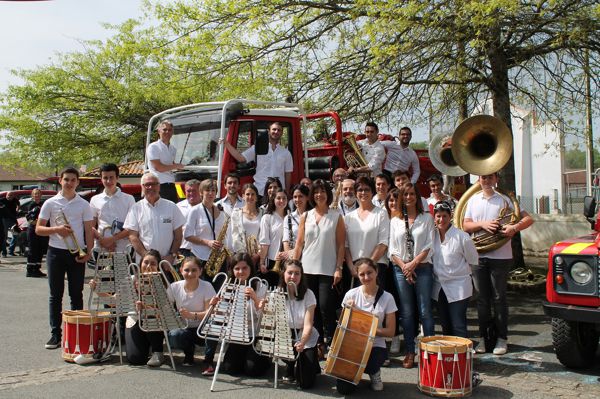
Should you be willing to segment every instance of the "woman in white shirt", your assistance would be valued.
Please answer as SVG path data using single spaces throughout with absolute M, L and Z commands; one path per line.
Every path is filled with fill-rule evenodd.
M 343 219 L 339 212 L 329 209 L 333 196 L 330 187 L 321 178 L 314 182 L 310 192 L 309 199 L 314 208 L 301 216 L 295 250 L 294 259 L 302 259 L 307 279 L 308 287 L 315 293 L 319 312 L 315 320 L 315 325 L 325 343 L 331 342 L 335 328 L 336 293 L 333 288 L 339 284 L 342 278 L 342 266 L 344 258 L 345 230 Z
M 278 260 L 282 261 L 284 256 L 282 256 L 282 243 L 284 219 L 289 212 L 287 195 L 282 188 L 276 190 L 273 196 L 269 201 L 265 214 L 261 219 L 259 240 L 260 248 L 260 277 L 266 279 L 270 287 L 276 286 L 279 280 L 279 274 L 272 270 Z
M 307 186 L 300 184 L 292 187 L 292 199 L 294 207 L 294 211 L 290 213 L 284 218 L 283 244 L 284 252 L 287 252 L 287 258 L 292 259 L 294 254 L 294 248 L 298 234 L 298 229 L 301 215 L 306 211 L 312 209 L 308 201 L 310 190 Z
M 233 253 L 247 252 L 252 258 L 254 265 L 258 264 L 260 259 L 258 241 L 260 230 L 260 222 L 264 212 L 263 209 L 257 207 L 258 191 L 254 184 L 248 183 L 243 186 L 242 191 L 244 202 L 243 208 L 234 208 L 231 213 L 231 217 L 227 235 L 227 247 Z M 257 248 L 253 248 L 254 245 L 248 245 L 253 242 Z
M 478 264 L 478 253 L 472 239 L 467 233 L 452 226 L 451 219 L 452 205 L 445 201 L 439 201 L 434 207 L 434 217 L 437 230 L 434 236 L 433 254 L 433 265 L 434 277 L 432 297 L 437 303 L 438 313 L 444 335 L 451 335 L 467 338 L 467 308 L 469 299 L 472 295 L 473 289 L 470 264 Z
M 378 324 L 372 349 L 364 371 L 371 377 L 371 388 L 375 391 L 383 391 L 383 384 L 381 378 L 380 369 L 387 357 L 387 350 L 384 337 L 391 337 L 395 334 L 396 320 L 395 313 L 397 309 L 392 295 L 378 285 L 378 267 L 371 258 L 361 258 L 356 260 L 357 272 L 361 285 L 348 291 L 344 297 L 343 302 L 346 306 L 354 307 L 374 314 L 378 319 Z M 338 392 L 343 395 L 349 395 L 357 388 L 354 384 L 338 379 L 336 386 Z
M 390 239 L 389 254 L 393 264 L 397 287 L 401 301 L 401 313 L 404 336 L 407 353 L 403 361 L 403 368 L 414 368 L 415 346 L 414 338 L 417 327 L 417 318 L 414 310 L 416 305 L 425 336 L 430 336 L 434 334 L 434 322 L 431 305 L 431 296 L 433 280 L 432 252 L 433 238 L 435 229 L 432 216 L 424 210 L 417 187 L 411 183 L 406 183 L 400 190 L 400 195 L 402 215 L 392 218 L 390 225 Z

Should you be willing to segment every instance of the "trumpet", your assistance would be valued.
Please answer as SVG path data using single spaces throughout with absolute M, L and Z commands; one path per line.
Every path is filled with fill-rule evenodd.
M 67 237 L 62 237 L 65 244 L 70 253 L 75 254 L 80 258 L 86 256 L 86 252 L 81 248 L 73 231 L 71 231 Z M 60 210 L 58 214 L 54 220 L 55 224 L 59 226 L 68 225 L 70 228 L 71 226 L 63 210 Z

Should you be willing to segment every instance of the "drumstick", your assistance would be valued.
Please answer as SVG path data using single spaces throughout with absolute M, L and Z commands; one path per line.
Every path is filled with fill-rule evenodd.
M 89 341 L 88 354 L 94 354 L 95 352 L 94 345 L 94 340 L 93 335 L 94 331 L 94 320 L 92 315 L 90 313 L 90 329 L 89 327 L 90 333 Z
M 79 340 L 79 317 L 77 316 L 75 316 L 76 324 L 76 343 L 75 352 L 73 353 L 79 353 L 80 355 Z

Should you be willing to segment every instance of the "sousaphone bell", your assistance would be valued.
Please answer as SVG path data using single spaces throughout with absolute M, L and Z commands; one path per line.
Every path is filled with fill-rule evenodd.
M 454 158 L 452 151 L 452 134 L 448 133 L 442 133 L 434 136 L 431 141 L 428 150 L 430 159 L 434 167 L 443 174 L 449 176 L 461 176 L 467 173 L 459 166 Z

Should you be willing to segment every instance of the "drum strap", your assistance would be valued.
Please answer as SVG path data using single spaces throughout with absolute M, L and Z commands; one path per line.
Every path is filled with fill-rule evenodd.
M 382 287 L 378 287 L 378 291 L 377 291 L 373 305 L 373 312 L 379 300 L 382 296 L 384 292 L 383 288 Z M 382 327 L 385 327 L 386 325 L 385 314 L 382 323 Z

